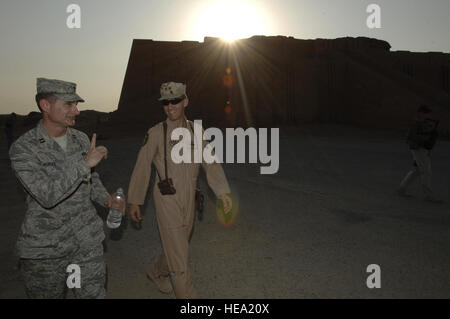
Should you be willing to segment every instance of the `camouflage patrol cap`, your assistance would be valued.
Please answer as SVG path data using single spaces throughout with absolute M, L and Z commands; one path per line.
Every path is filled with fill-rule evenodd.
M 184 96 L 186 96 L 186 84 L 173 82 L 162 83 L 160 90 L 161 98 L 159 98 L 159 101 L 183 97 Z
M 42 94 L 49 93 L 53 95 L 59 99 L 68 102 L 85 102 L 76 92 L 76 84 L 74 83 L 53 79 L 37 78 L 37 94 Z

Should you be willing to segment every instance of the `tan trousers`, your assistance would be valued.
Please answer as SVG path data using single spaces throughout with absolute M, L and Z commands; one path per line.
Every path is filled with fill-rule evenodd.
M 176 298 L 181 299 L 193 299 L 197 297 L 191 276 L 191 271 L 189 261 L 189 241 L 193 226 L 195 210 L 194 202 L 193 198 L 187 200 L 188 204 L 184 207 L 176 200 L 155 200 L 156 213 L 163 251 L 156 262 L 152 267 L 154 273 L 161 276 L 170 276 Z M 174 224 L 173 221 L 169 224 L 167 219 L 169 215 L 176 216 L 183 216 L 179 226 Z

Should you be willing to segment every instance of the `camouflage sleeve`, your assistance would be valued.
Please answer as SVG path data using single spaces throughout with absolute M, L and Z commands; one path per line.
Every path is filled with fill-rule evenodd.
M 128 192 L 128 203 L 137 205 L 141 205 L 144 203 L 150 179 L 151 173 L 151 166 L 157 147 L 157 134 L 152 133 L 152 129 L 150 129 L 144 139 L 143 145 L 138 155 L 137 161 L 134 168 L 130 181 Z
M 100 205 L 104 207 L 105 207 L 104 202 L 106 198 L 110 195 L 102 183 L 99 174 L 96 172 L 92 172 L 91 177 L 91 181 L 92 185 L 90 197 L 92 201 L 94 201 Z M 90 145 L 90 141 L 87 135 L 83 133 L 82 134 L 82 139 L 84 146 L 85 149 L 88 150 Z
M 81 182 L 87 180 L 90 173 L 90 169 L 80 154 L 75 154 L 69 158 L 60 166 L 46 165 L 40 161 L 30 145 L 15 142 L 10 150 L 10 156 L 12 167 L 21 183 L 31 196 L 43 207 L 47 209 L 51 208 L 55 206 L 74 192 Z
M 100 179 L 100 177 L 98 173 L 94 172 L 91 176 L 92 187 L 91 194 L 91 200 L 94 201 L 104 207 L 105 207 L 104 202 L 106 198 L 110 196 L 110 195 L 102 183 Z

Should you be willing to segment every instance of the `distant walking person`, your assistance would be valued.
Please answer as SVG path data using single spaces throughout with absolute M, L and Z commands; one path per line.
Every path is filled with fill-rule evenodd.
M 5 125 L 5 134 L 7 139 L 8 147 L 8 151 L 11 146 L 14 140 L 14 129 L 16 121 L 17 115 L 16 117 L 16 113 L 13 112 L 7 117 Z
M 402 196 L 409 196 L 406 191 L 409 186 L 420 176 L 421 185 L 427 201 L 438 203 L 444 202 L 434 196 L 431 186 L 431 152 L 437 140 L 438 136 L 437 128 L 438 122 L 431 117 L 432 110 L 427 105 L 423 105 L 418 108 L 416 120 L 410 127 L 407 137 L 407 142 L 411 151 L 414 161 L 412 170 L 408 172 L 404 179 L 403 179 L 397 192 Z

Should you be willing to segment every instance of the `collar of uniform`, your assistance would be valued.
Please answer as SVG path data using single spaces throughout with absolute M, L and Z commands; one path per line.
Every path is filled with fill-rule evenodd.
M 171 130 L 177 128 L 176 123 L 176 122 L 171 121 L 167 119 L 166 118 L 166 122 L 168 126 L 168 129 Z M 183 118 L 185 119 L 181 121 L 182 125 L 180 127 L 188 128 L 188 121 L 186 117 Z
M 42 119 L 38 122 L 37 127 L 37 140 L 41 143 L 39 144 L 48 143 L 52 143 L 53 141 L 53 140 L 43 126 L 42 121 Z
M 37 135 L 36 137 L 40 145 L 41 144 L 47 144 L 45 145 L 56 147 L 57 143 L 48 133 L 43 126 L 42 121 L 42 119 L 38 122 L 37 127 Z M 67 149 L 68 151 L 72 144 L 73 145 L 72 141 L 76 138 L 74 134 L 71 129 L 72 128 L 67 128 L 67 132 L 66 133 L 68 137 L 67 144 Z
M 83 149 L 83 145 L 72 128 L 68 127 L 67 130 L 68 141 L 67 146 L 67 153 L 71 153 L 72 151 L 81 147 L 81 149 Z

